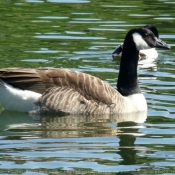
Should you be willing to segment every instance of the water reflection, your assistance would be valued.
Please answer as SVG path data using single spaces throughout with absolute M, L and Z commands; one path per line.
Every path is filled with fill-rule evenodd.
M 136 158 L 135 158 L 137 150 L 135 148 L 135 143 L 136 137 L 138 130 L 135 123 L 133 122 L 128 122 L 126 123 L 120 123 L 118 127 L 120 127 L 123 134 L 121 134 L 118 136 L 120 140 L 119 142 L 119 146 L 120 145 L 118 154 L 120 154 L 122 158 L 122 162 L 121 160 L 120 164 L 127 165 L 132 165 L 136 163 Z
M 126 171 L 123 165 L 133 165 L 128 167 L 127 171 L 132 171 L 138 168 L 142 167 L 142 165 L 136 165 L 136 156 L 137 150 L 135 144 L 136 138 L 144 135 L 138 131 L 144 127 L 142 123 L 146 120 L 147 116 L 146 112 L 140 113 L 127 114 L 108 116 L 109 115 L 93 116 L 75 116 L 71 115 L 67 116 L 29 116 L 26 114 L 12 113 L 14 112 L 3 111 L 0 115 L 2 122 L 0 126 L 0 131 L 3 132 L 3 137 L 0 138 L 0 153 L 2 157 L 6 155 L 6 160 L 2 163 L 1 168 L 7 169 L 7 165 L 6 161 L 12 157 L 14 162 L 19 159 L 23 159 L 24 168 L 30 169 L 31 164 L 35 163 L 35 168 L 50 168 L 51 164 L 53 165 L 53 160 L 55 168 L 60 168 L 64 167 L 65 170 L 69 170 L 77 167 L 88 168 L 94 171 L 105 172 L 105 170 L 111 172 Z M 19 163 L 14 163 L 12 168 L 17 168 L 21 167 Z M 20 149 L 20 152 L 10 151 Z M 51 162 L 47 165 L 43 162 L 48 162 L 47 161 Z M 96 162 L 98 162 L 98 166 L 96 166 Z M 9 144 L 12 142 L 13 140 L 13 144 Z M 30 162 L 26 161 L 30 159 Z
M 85 137 L 89 136 L 98 137 L 114 136 L 118 135 L 119 130 L 116 126 L 117 123 L 127 122 L 142 123 L 146 120 L 147 115 L 146 111 L 141 113 L 123 114 L 119 114 L 110 116 L 108 115 L 88 116 L 79 116 L 71 115 L 60 117 L 52 117 L 46 116 L 48 117 L 42 117 L 41 121 L 41 125 L 42 129 L 44 132 L 42 137 Z
M 98 137 L 98 136 L 103 137 L 110 136 L 108 137 L 119 135 L 121 134 L 121 129 L 122 123 L 132 122 L 135 123 L 142 123 L 146 120 L 147 116 L 146 112 L 126 114 L 108 115 L 86 116 L 77 115 L 57 116 L 29 116 L 26 114 L 21 115 L 21 113 L 4 111 L 0 115 L 2 121 L 0 126 L 0 130 L 7 132 L 13 131 L 13 132 L 21 130 L 22 131 L 39 131 L 34 137 L 50 138 L 69 137 L 85 137 L 89 136 Z

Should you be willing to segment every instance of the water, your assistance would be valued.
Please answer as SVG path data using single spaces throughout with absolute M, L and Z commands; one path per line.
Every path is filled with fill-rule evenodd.
M 61 67 L 88 73 L 97 76 L 115 87 L 119 68 L 119 60 L 112 60 L 111 54 L 117 45 L 121 43 L 127 31 L 132 28 L 138 26 L 142 26 L 146 24 L 153 24 L 158 28 L 160 37 L 169 44 L 172 48 L 171 50 L 158 50 L 159 56 L 157 60 L 152 64 L 143 68 L 142 65 L 138 70 L 140 86 L 143 91 L 148 103 L 148 113 L 144 114 L 125 116 L 107 116 L 103 115 L 98 117 L 90 116 L 86 117 L 80 116 L 31 116 L 21 113 L 2 111 L 0 115 L 1 120 L 0 127 L 0 174 L 22 174 L 26 175 L 37 174 L 119 174 L 175 174 L 175 141 L 174 137 L 175 123 L 175 73 L 174 69 L 175 63 L 175 54 L 174 50 L 175 42 L 175 9 L 174 2 L 169 0 L 143 1 L 133 1 L 65 0 L 1 0 L 0 3 L 1 18 L 0 23 L 0 67 L 24 67 L 28 68 L 47 67 Z

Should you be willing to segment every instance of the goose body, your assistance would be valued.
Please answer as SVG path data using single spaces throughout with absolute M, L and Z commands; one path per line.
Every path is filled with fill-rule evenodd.
M 147 49 L 151 47 L 156 47 L 169 48 L 166 44 L 157 39 L 151 31 L 147 29 L 139 28 L 141 29 L 134 29 L 128 32 L 126 36 L 123 48 L 123 52 L 120 65 L 120 68 L 117 85 L 117 90 L 98 78 L 88 74 L 65 69 L 54 68 L 48 69 L 34 69 L 10 68 L 0 69 L 0 102 L 4 107 L 7 110 L 26 112 L 33 111 L 42 113 L 46 113 L 50 112 L 57 113 L 82 114 L 104 114 L 127 113 L 143 111 L 147 111 L 147 106 L 146 101 L 139 87 L 137 79 L 137 75 L 138 53 L 142 48 Z
M 148 49 L 141 49 L 139 52 L 139 61 L 142 60 L 147 60 L 147 62 L 151 62 L 155 60 L 158 56 L 158 53 L 155 48 L 152 48 Z M 123 44 L 122 44 L 118 46 L 117 46 L 113 53 L 112 52 L 112 57 L 114 58 L 122 55 L 123 48 Z M 159 37 L 158 31 L 156 27 L 152 25 L 147 25 L 142 28 L 145 28 L 151 30 L 158 39 Z
M 138 94 L 132 95 L 128 97 L 123 96 L 114 88 L 109 85 L 98 78 L 84 73 L 63 69 L 32 69 L 10 68 L 5 69 L 0 69 L 1 80 L 0 91 L 0 99 L 5 109 L 16 111 L 27 112 L 33 110 L 41 111 L 42 113 L 49 112 L 59 113 L 60 112 L 76 114 L 90 113 L 91 114 L 100 114 L 105 113 L 109 114 L 116 113 L 127 113 L 137 111 L 142 111 L 147 110 L 146 101 L 143 94 Z M 32 78 L 28 78 L 29 75 Z

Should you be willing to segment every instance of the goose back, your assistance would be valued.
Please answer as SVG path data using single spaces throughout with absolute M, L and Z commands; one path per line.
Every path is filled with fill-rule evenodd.
M 71 113 L 79 113 L 78 108 L 79 107 L 75 108 L 75 106 L 79 106 L 82 111 L 95 111 L 96 107 L 99 105 L 105 106 L 109 106 L 116 102 L 115 99 L 116 94 L 122 98 L 118 91 L 109 85 L 98 78 L 88 74 L 74 71 L 65 69 L 33 69 L 11 68 L 6 69 L 0 69 L 0 77 L 2 81 L 7 83 L 16 88 L 36 92 L 42 95 L 37 103 L 41 106 L 41 111 L 46 111 L 46 109 L 49 111 L 59 112 L 60 111 Z M 97 110 L 100 111 L 100 108 Z

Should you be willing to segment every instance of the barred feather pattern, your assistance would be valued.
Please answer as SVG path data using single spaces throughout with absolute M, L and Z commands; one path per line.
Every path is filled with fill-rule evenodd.
M 92 100 L 88 100 L 82 95 L 78 92 L 73 89 L 65 87 L 56 87 L 48 90 L 48 92 L 44 93 L 40 100 L 39 99 L 40 105 L 41 113 L 49 113 L 47 112 L 57 113 L 61 112 L 75 114 L 93 114 L 110 113 L 110 108 L 105 104 L 101 102 L 97 103 L 96 101 Z
M 53 71 L 52 73 L 48 72 L 48 74 L 52 79 L 52 80 L 56 86 L 48 89 L 46 91 L 39 100 L 40 108 L 42 113 L 49 112 L 59 113 L 60 112 L 75 114 L 99 114 L 106 113 L 111 114 L 111 109 L 114 105 L 112 104 L 116 103 L 113 98 L 117 94 L 122 97 L 115 89 L 99 79 L 99 78 L 87 74 L 74 71 L 57 69 L 55 73 L 57 75 L 59 71 L 59 77 L 53 76 Z
M 41 113 L 45 113 L 50 112 L 59 113 L 84 114 L 108 114 L 128 112 L 133 112 L 144 109 L 135 104 L 137 103 L 132 103 L 132 98 L 128 98 L 124 97 L 115 89 L 109 85 L 98 78 L 88 74 L 83 73 L 65 69 L 58 69 L 54 68 L 50 69 L 32 69 L 10 68 L 5 69 L 0 69 L 0 79 L 14 87 L 24 90 L 27 90 L 41 94 L 42 94 L 36 103 L 39 105 Z

